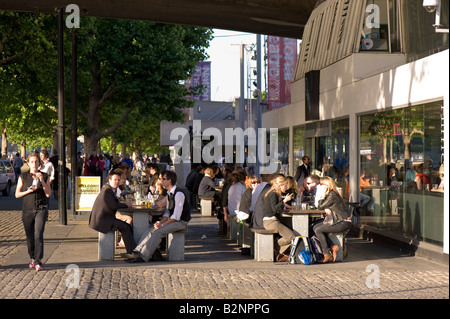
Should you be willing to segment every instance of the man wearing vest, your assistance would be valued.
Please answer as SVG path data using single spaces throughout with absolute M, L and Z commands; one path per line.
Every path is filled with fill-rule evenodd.
M 160 244 L 162 239 L 170 233 L 173 233 L 182 230 L 186 230 L 189 222 L 191 218 L 189 201 L 185 194 L 176 186 L 177 176 L 175 172 L 166 170 L 161 173 L 162 178 L 161 185 L 168 191 L 168 200 L 165 213 L 162 218 L 151 226 L 147 232 L 141 238 L 137 246 L 133 251 L 133 254 L 126 254 L 127 262 L 134 263 L 138 262 L 149 261 Z

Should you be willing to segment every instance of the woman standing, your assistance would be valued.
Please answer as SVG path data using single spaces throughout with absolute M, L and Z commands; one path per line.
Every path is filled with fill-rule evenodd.
M 339 247 L 336 245 L 332 245 L 331 252 L 327 241 L 326 234 L 331 233 L 341 233 L 351 228 L 351 217 L 347 206 L 337 191 L 335 183 L 333 179 L 329 177 L 321 177 L 319 186 L 323 192 L 323 199 L 319 199 L 318 204 L 318 210 L 325 210 L 326 217 L 324 221 L 313 226 L 313 229 L 320 242 L 324 256 L 323 263 L 331 262 L 336 260 L 337 254 Z
M 48 175 L 39 171 L 41 165 L 41 161 L 37 154 L 32 154 L 28 155 L 27 162 L 30 171 L 21 174 L 17 183 L 15 195 L 17 199 L 23 197 L 23 206 L 22 219 L 26 235 L 28 251 L 30 257 L 29 268 L 34 268 L 38 271 L 42 270 L 42 266 L 41 261 L 43 257 L 43 238 L 45 223 L 48 218 L 48 199 L 51 194 L 51 190 Z
M 264 213 L 263 224 L 265 229 L 274 231 L 282 237 L 277 240 L 279 247 L 279 253 L 276 259 L 279 262 L 287 261 L 289 253 L 286 253 L 290 247 L 292 239 L 294 239 L 295 235 L 291 229 L 281 223 L 276 214 L 280 212 L 284 209 L 286 203 L 290 201 L 292 196 L 292 193 L 286 195 L 284 199 L 282 199 L 282 193 L 286 192 L 287 188 L 287 183 L 285 177 L 279 176 L 271 181 L 272 186 L 265 196 L 263 208 Z

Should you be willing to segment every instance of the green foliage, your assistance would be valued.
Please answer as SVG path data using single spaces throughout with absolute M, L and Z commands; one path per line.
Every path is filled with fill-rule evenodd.
M 82 17 L 78 34 L 78 135 L 84 135 L 87 142 L 88 152 L 95 149 L 94 145 L 103 137 L 112 136 L 120 143 L 130 144 L 143 150 L 151 148 L 153 143 L 159 143 L 159 124 L 160 120 L 183 121 L 181 108 L 193 106 L 193 102 L 185 98 L 189 93 L 181 82 L 193 74 L 196 64 L 206 58 L 206 50 L 212 37 L 212 30 L 203 28 L 169 25 L 136 21 L 90 18 Z M 55 16 L 45 15 L 34 16 L 30 14 L 0 12 L 0 39 L 6 39 L 0 48 L 0 89 L 2 93 L 0 104 L 3 112 L 0 116 L 0 126 L 7 126 L 12 139 L 17 142 L 23 139 L 36 140 L 41 136 L 51 141 L 53 128 L 57 122 L 57 29 Z M 71 35 L 69 30 L 64 29 L 65 45 L 64 51 L 65 63 L 66 127 L 70 126 L 70 97 Z

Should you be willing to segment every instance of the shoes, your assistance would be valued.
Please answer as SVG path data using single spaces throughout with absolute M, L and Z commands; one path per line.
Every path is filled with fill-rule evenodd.
M 289 256 L 285 254 L 281 253 L 282 254 L 278 254 L 276 258 L 276 261 L 279 262 L 286 262 L 288 260 Z
M 36 265 L 35 266 L 35 270 L 37 271 L 41 271 L 42 269 L 42 265 L 38 264 Z
M 35 265 L 35 260 L 34 259 L 30 259 L 29 263 L 28 267 L 29 265 L 29 269 L 33 269 Z
M 330 254 L 324 254 L 324 260 L 323 258 L 322 263 L 328 263 L 333 261 L 333 256 Z
M 339 246 L 337 245 L 333 245 L 331 249 L 332 249 L 332 253 L 333 261 L 334 263 L 337 257 L 337 253 L 339 250 Z
M 130 253 L 122 253 L 119 255 L 123 258 L 127 259 L 131 259 L 138 258 L 139 256 L 139 254 L 134 252 Z
M 140 257 L 137 258 L 134 258 L 126 260 L 126 262 L 131 263 L 140 263 L 145 261 Z

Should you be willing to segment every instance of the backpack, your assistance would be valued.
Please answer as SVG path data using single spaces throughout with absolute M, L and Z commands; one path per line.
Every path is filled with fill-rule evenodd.
M 316 263 L 322 261 L 324 257 L 321 245 L 319 240 L 316 235 L 312 235 L 310 238 L 310 241 L 311 251 L 314 255 Z
M 309 237 L 300 236 L 296 236 L 293 241 L 293 243 L 291 247 L 291 251 L 287 263 L 296 264 L 301 263 L 307 265 L 315 263 L 316 261 L 315 255 L 311 251 L 311 245 Z M 302 241 L 299 241 L 301 237 Z

